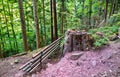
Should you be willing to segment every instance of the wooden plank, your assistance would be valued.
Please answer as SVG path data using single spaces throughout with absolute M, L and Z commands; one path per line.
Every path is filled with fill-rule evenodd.
M 41 62 L 43 62 L 50 54 L 57 49 L 57 45 L 56 47 L 53 51 L 52 49 L 52 52 L 50 50 L 50 53 L 43 58 Z M 34 71 L 41 63 L 37 63 L 37 65 L 33 68 L 30 70 L 30 73 Z
M 43 55 L 42 59 L 39 59 L 30 66 L 31 69 L 28 69 L 27 72 L 28 72 L 37 65 L 40 61 L 40 60 L 44 61 L 43 60 L 45 57 L 50 55 L 50 52 L 53 52 L 57 47 L 58 49 L 58 46 L 59 44 L 54 47 L 56 48 L 52 48 L 50 51 Z
M 48 46 L 46 47 L 48 48 L 44 48 L 41 52 L 37 53 L 36 55 L 31 58 L 33 59 L 27 62 L 27 63 L 22 66 L 21 66 L 19 70 L 23 70 L 24 72 L 28 72 L 35 68 L 36 67 L 38 66 L 35 66 L 41 64 L 38 62 L 43 61 L 50 55 L 50 54 L 58 48 L 59 44 L 59 43 L 63 37 L 64 36 L 61 37 L 52 43 Z M 41 53 L 42 51 L 43 55 L 42 59 L 40 59 L 41 55 Z M 44 52 L 45 53 L 43 53 L 43 52 Z
M 52 45 L 61 40 L 64 36 L 62 36 L 49 45 L 47 45 L 49 46 L 41 51 L 44 51 L 50 47 Z M 40 53 L 39 51 L 37 54 L 33 56 L 33 58 L 39 55 Z

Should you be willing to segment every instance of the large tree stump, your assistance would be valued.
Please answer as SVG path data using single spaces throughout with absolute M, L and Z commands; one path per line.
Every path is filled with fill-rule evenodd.
M 64 48 L 63 52 L 66 53 L 64 52 L 77 51 L 83 50 L 82 51 L 90 50 L 93 46 L 94 39 L 93 39 L 92 35 L 83 30 L 84 31 L 77 31 L 79 30 L 75 31 L 71 30 L 72 31 L 67 31 L 65 35 L 65 41 Z

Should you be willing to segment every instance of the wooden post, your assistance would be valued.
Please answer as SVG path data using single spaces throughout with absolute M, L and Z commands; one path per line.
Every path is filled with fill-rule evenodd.
M 120 29 L 119 27 L 118 34 L 118 38 L 120 38 Z
M 42 62 L 43 50 L 40 55 L 40 67 L 42 70 Z

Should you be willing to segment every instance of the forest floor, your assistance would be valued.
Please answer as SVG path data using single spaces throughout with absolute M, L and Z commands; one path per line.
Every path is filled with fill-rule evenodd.
M 28 52 L 28 54 L 18 55 L 20 54 L 14 55 L 14 56 L 1 59 L 0 60 L 0 77 L 15 77 L 12 75 L 14 75 L 18 72 L 20 67 L 32 58 L 33 54 L 34 55 L 42 49 L 38 49 L 40 50 L 36 50 L 32 52 Z
M 116 41 L 112 42 L 111 42 L 109 46 L 107 46 L 94 50 L 88 51 L 79 51 L 68 53 L 62 58 L 61 59 L 59 62 L 55 63 L 48 62 L 46 65 L 47 65 L 47 68 L 32 74 L 33 75 L 25 76 L 28 77 L 120 77 L 120 42 L 114 42 Z M 33 53 L 29 53 L 31 54 L 15 57 L 10 57 L 3 60 L 0 60 L 0 77 L 18 77 L 16 73 L 18 72 L 18 68 L 30 59 Z M 75 60 L 71 59 L 71 55 L 73 55 L 75 53 L 80 53 L 82 52 L 82 54 L 79 58 Z M 19 60 L 19 63 L 15 64 L 14 62 L 16 59 Z M 17 76 L 14 76 L 15 75 Z

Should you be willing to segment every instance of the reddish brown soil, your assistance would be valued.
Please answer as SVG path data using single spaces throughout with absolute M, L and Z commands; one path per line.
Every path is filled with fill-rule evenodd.
M 0 77 L 15 77 L 12 75 L 14 75 L 18 72 L 20 67 L 28 61 L 30 60 L 34 53 L 35 54 L 41 49 L 37 50 L 32 52 L 30 52 L 26 55 L 17 56 L 15 57 L 16 56 L 12 57 L 5 58 L 0 60 Z M 15 63 L 16 60 L 18 60 L 18 63 Z
M 54 65 L 50 65 L 49 63 L 49 66 L 46 70 L 42 70 L 42 72 L 34 77 L 120 77 L 120 43 L 113 43 L 109 46 L 107 46 L 103 48 L 98 50 L 88 51 L 84 52 L 84 53 L 79 59 L 74 61 L 69 59 L 72 53 L 76 53 L 75 52 L 69 53 L 67 53 L 65 57 L 61 59 L 62 60 L 58 63 Z
M 120 41 L 119 43 L 115 43 L 113 42 L 109 45 L 111 46 L 107 46 L 96 50 L 88 51 L 78 51 L 70 53 L 67 53 L 59 62 L 54 64 L 52 63 L 48 63 L 47 66 L 48 66 L 47 68 L 37 72 L 38 73 L 35 73 L 30 76 L 30 75 L 25 77 L 120 77 Z M 0 77 L 18 77 L 18 74 L 15 72 L 18 72 L 18 68 L 23 64 L 22 60 L 24 60 L 28 57 L 26 57 L 22 58 L 24 56 L 21 56 L 21 60 L 19 56 L 20 61 L 19 63 L 15 65 L 14 63 L 14 67 L 9 67 L 9 63 L 11 63 L 11 61 L 10 59 L 8 60 L 1 61 L 0 64 Z M 75 52 L 82 52 L 84 53 L 79 59 L 75 60 L 71 60 L 70 57 L 73 53 L 77 53 Z M 3 72 L 4 71 L 6 71 L 7 69 L 7 72 Z M 1 70 L 2 69 L 4 68 L 4 70 Z M 2 71 L 2 74 L 1 72 Z

